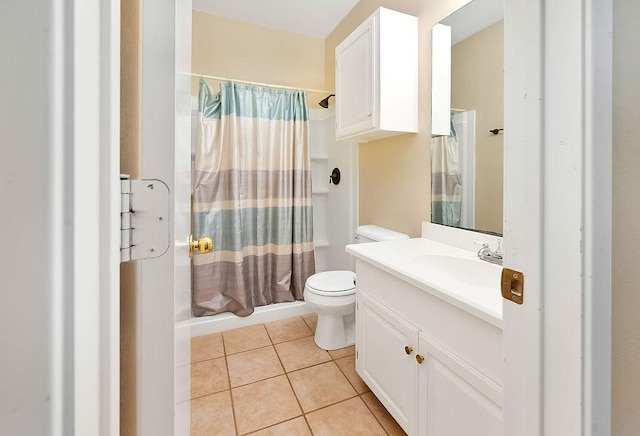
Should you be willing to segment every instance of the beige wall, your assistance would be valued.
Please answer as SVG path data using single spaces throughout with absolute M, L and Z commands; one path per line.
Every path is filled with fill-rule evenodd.
M 196 73 L 257 82 L 316 89 L 325 89 L 325 44 L 324 39 L 286 32 L 200 12 L 194 10 L 193 15 L 192 55 L 192 72 Z M 309 107 L 318 107 L 317 102 L 327 95 L 323 93 L 309 93 Z M 192 94 L 197 95 L 197 77 L 193 82 Z M 207 80 L 211 87 L 217 87 L 219 82 Z
M 503 40 L 504 22 L 501 21 L 452 46 L 452 81 L 451 104 L 453 108 L 476 109 L 476 122 L 475 209 L 475 228 L 499 233 L 503 233 L 503 134 L 495 135 L 488 130 L 503 128 L 504 108 Z
M 455 0 L 432 2 L 421 0 L 361 0 L 354 8 L 326 39 L 326 56 L 325 71 L 327 86 L 332 90 L 335 84 L 334 69 L 335 58 L 334 53 L 335 47 L 377 8 L 381 6 L 417 16 L 419 20 L 419 134 L 406 134 L 359 145 L 359 220 L 361 224 L 373 223 L 387 227 L 418 237 L 421 232 L 421 221 L 430 221 L 430 164 L 429 160 L 430 140 L 430 89 L 431 27 L 456 9 L 468 2 L 467 0 Z
M 637 20 L 640 15 L 640 3 L 636 0 L 615 0 L 614 5 L 614 20 L 613 43 L 614 50 L 613 101 L 614 112 L 613 125 L 613 296 L 612 354 L 613 436 L 629 436 L 640 434 L 640 283 L 636 276 L 640 262 L 640 233 L 637 229 L 640 218 L 640 112 L 640 52 L 637 46 L 640 36 Z
M 140 159 L 140 42 L 140 0 L 122 0 L 121 5 L 121 83 L 120 128 L 121 154 L 120 158 L 121 173 L 129 174 L 134 178 L 139 177 Z M 120 292 L 120 346 L 121 360 L 120 369 L 121 373 L 120 382 L 120 435 L 125 436 L 136 436 L 136 430 L 136 322 L 137 262 L 121 263 L 120 270 L 121 287 Z

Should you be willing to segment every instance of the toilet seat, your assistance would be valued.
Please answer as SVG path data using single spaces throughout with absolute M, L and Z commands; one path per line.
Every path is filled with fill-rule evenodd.
M 327 271 L 312 275 L 307 280 L 305 287 L 308 292 L 318 295 L 330 297 L 334 297 L 350 295 L 355 293 L 355 274 L 351 271 Z

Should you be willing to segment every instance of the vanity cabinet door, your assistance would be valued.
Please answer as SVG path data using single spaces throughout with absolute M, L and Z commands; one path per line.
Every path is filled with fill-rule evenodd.
M 420 365 L 419 376 L 419 435 L 438 436 L 466 436 L 470 435 L 485 436 L 501 435 L 503 430 L 503 417 L 502 410 L 503 393 L 501 387 L 456 356 L 444 347 L 420 333 L 419 338 L 419 353 L 424 359 Z
M 410 435 L 415 435 L 417 430 L 418 376 L 419 366 L 416 362 L 416 353 L 418 346 L 418 330 L 359 289 L 357 295 L 356 324 L 356 347 L 357 351 L 356 370 L 372 391 L 405 431 Z

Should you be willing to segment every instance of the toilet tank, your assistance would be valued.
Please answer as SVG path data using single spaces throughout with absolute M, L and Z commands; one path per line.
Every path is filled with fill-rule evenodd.
M 356 234 L 358 237 L 358 243 L 372 242 L 393 240 L 402 239 L 409 239 L 408 235 L 376 225 L 361 225 L 356 230 Z

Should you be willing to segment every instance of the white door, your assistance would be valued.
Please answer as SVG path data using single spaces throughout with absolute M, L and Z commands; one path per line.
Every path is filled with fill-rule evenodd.
M 610 354 L 611 104 L 611 1 L 505 0 L 505 127 L 504 266 L 525 273 L 524 305 L 504 301 L 505 390 L 504 411 L 505 435 L 606 435 L 610 428 Z

